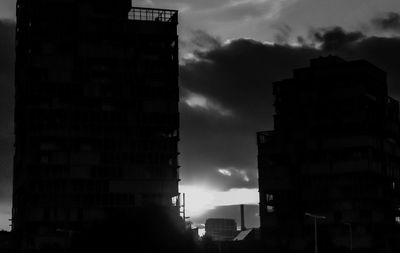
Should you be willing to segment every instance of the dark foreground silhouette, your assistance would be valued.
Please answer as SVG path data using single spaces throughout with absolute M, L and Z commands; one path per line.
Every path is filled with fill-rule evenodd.
M 154 210 L 146 209 L 136 212 L 134 216 L 129 216 L 116 213 L 103 221 L 95 223 L 81 231 L 72 233 L 70 239 L 70 244 L 68 248 L 60 245 L 50 245 L 46 248 L 42 249 L 41 252 L 71 252 L 75 253 L 94 252 L 100 253 L 111 252 L 194 252 L 195 243 L 190 234 L 183 229 L 183 224 L 179 217 L 173 217 L 165 212 Z

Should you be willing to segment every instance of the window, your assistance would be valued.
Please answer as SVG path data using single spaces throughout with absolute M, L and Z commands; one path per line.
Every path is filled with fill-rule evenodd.
M 263 144 L 264 142 L 265 144 L 266 139 L 264 135 L 260 134 L 259 137 L 259 143 Z
M 43 211 L 43 220 L 45 221 L 49 221 L 50 219 L 50 210 L 48 208 L 44 208 Z
M 44 164 L 48 164 L 49 162 L 49 156 L 45 155 L 42 155 L 40 158 L 40 163 Z
M 92 151 L 93 149 L 91 144 L 85 143 L 81 143 L 80 146 L 80 150 L 83 151 Z
M 172 200 L 172 205 L 175 206 L 179 206 L 179 195 L 172 197 L 171 202 Z
M 57 149 L 57 144 L 53 142 L 44 142 L 40 143 L 40 149 L 43 150 L 53 150 Z
M 370 210 L 361 210 L 360 213 L 360 218 L 364 220 L 370 220 L 372 217 L 372 211 Z
M 148 100 L 143 102 L 143 108 L 145 112 L 164 112 L 165 110 L 167 105 L 164 101 L 160 100 Z
M 268 203 L 273 201 L 274 199 L 274 195 L 269 193 L 267 193 L 266 196 L 266 202 Z
M 83 213 L 83 209 L 81 208 L 79 208 L 77 213 L 77 217 L 78 221 L 82 221 L 84 216 Z

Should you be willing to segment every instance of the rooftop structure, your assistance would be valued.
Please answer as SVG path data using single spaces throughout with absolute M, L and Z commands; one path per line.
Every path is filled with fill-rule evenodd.
M 129 20 L 140 21 L 148 21 L 163 22 L 177 24 L 178 22 L 178 11 L 165 9 L 148 8 L 132 7 L 130 11 L 128 13 L 128 18 Z

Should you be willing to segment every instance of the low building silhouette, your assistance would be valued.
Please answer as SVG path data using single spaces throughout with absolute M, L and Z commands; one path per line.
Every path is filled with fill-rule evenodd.
M 237 234 L 238 234 L 236 221 L 233 219 L 214 218 L 210 218 L 206 220 L 205 227 L 205 235 L 210 237 L 215 241 L 230 241 L 234 239 Z
M 317 219 L 318 247 L 324 248 L 325 252 L 334 249 L 374 249 L 380 252 L 391 252 L 397 247 L 400 224 L 400 142 L 399 105 L 398 101 L 388 96 L 386 76 L 385 72 L 365 60 L 347 61 L 335 56 L 329 56 L 310 60 L 310 67 L 294 69 L 292 78 L 273 83 L 273 92 L 275 99 L 274 131 L 257 132 L 261 230 L 263 243 L 271 249 L 288 250 L 313 249 L 315 232 L 313 215 L 324 216 Z

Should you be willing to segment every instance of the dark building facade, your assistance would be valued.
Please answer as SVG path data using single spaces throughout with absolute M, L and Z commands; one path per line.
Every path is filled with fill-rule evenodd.
M 311 60 L 309 68 L 294 69 L 292 78 L 276 82 L 272 85 L 275 101 L 274 130 L 257 133 L 261 228 L 263 241 L 270 248 L 294 250 L 310 248 L 314 247 L 314 220 L 310 215 L 325 216 L 317 220 L 318 236 L 318 247 L 328 250 L 336 248 L 371 249 L 378 249 L 382 252 L 394 250 L 400 225 L 400 186 L 399 105 L 397 101 L 387 95 L 386 73 L 365 60 L 347 61 L 335 56 L 329 56 Z
M 17 5 L 15 139 L 13 206 L 13 231 L 20 237 L 23 249 L 34 249 L 52 238 L 57 231 L 79 232 L 85 225 L 116 215 L 130 215 L 139 208 L 155 206 L 179 216 L 179 210 L 170 200 L 178 196 L 179 167 L 177 162 L 179 133 L 178 90 L 178 38 L 177 34 L 178 12 L 173 10 L 142 8 L 131 7 L 131 0 L 110 1 L 102 0 L 18 0 Z

